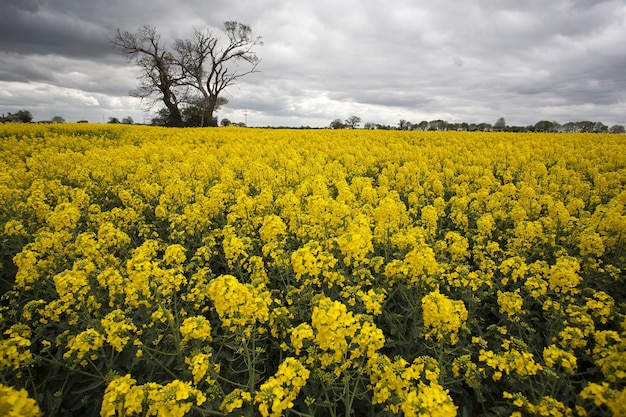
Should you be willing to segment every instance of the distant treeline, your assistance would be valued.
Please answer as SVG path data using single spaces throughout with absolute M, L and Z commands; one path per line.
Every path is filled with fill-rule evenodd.
M 586 121 L 570 122 L 563 124 L 553 121 L 540 121 L 533 125 L 523 126 L 510 126 L 505 123 L 504 119 L 499 119 L 496 123 L 492 124 L 488 123 L 451 123 L 444 120 L 422 121 L 416 124 L 402 119 L 396 126 L 384 125 L 373 123 L 365 123 L 363 128 L 370 129 L 385 129 L 431 131 L 444 131 L 448 130 L 469 131 L 494 131 L 517 132 L 555 132 L 573 133 L 580 132 L 603 133 L 626 133 L 626 128 L 622 125 L 614 125 L 610 127 L 600 122 Z

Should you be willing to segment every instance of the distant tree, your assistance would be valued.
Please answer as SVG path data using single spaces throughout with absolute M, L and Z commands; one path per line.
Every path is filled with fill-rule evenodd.
M 567 122 L 561 126 L 561 130 L 566 133 L 573 133 L 578 131 L 578 127 L 576 123 L 574 122 Z
M 226 126 L 231 126 L 232 123 L 231 122 L 228 118 L 223 118 L 220 123 L 222 125 L 220 126 L 228 127 Z
M 614 125 L 610 127 L 608 131 L 610 133 L 622 134 L 626 133 L 626 129 L 624 125 Z
M 583 133 L 589 132 L 593 132 L 595 127 L 596 123 L 592 121 L 578 121 L 580 122 L 576 122 L 577 130 L 579 132 L 585 132 Z
M 109 117 L 108 122 L 110 124 L 119 124 L 120 122 L 118 118 L 114 117 Z
M 502 117 L 500 117 L 493 125 L 493 130 L 499 132 L 504 131 L 506 127 L 506 122 L 504 118 Z
M 372 122 L 366 122 L 364 125 L 364 129 L 371 130 L 377 129 L 376 128 L 376 124 Z
M 121 122 L 123 124 L 134 124 L 134 121 L 132 117 L 130 116 L 126 116 L 128 117 L 124 117 Z
M 593 126 L 591 130 L 591 132 L 596 133 L 604 133 L 608 132 L 608 126 L 601 122 L 593 122 Z
M 51 120 L 52 123 L 64 123 L 65 121 L 65 119 L 63 117 L 59 116 L 54 116 Z
M 361 118 L 355 115 L 351 116 L 345 121 L 345 126 L 349 128 L 354 129 L 358 127 L 361 121 Z
M 160 36 L 153 26 L 144 26 L 135 33 L 117 31 L 112 41 L 113 45 L 131 62 L 135 63 L 141 70 L 140 86 L 130 94 L 146 99 L 157 97 L 157 101 L 162 101 L 167 110 L 166 126 L 183 126 L 183 108 L 187 105 L 200 106 L 200 125 L 205 121 L 214 122 L 214 113 L 220 104 L 219 99 L 223 91 L 242 77 L 255 71 L 260 60 L 252 48 L 262 44 L 261 37 L 253 37 L 251 27 L 234 21 L 224 22 L 224 31 L 227 39 L 224 43 L 210 31 L 204 32 L 194 31 L 194 39 L 178 39 L 174 41 L 173 51 L 169 51 L 160 44 Z M 190 102 L 198 94 L 202 96 L 202 101 Z M 248 67 L 241 66 L 241 62 L 248 63 Z
M 552 132 L 556 132 L 557 124 L 557 123 L 551 121 L 545 120 L 544 120 L 537 122 L 534 126 L 534 131 L 539 132 L 544 132 L 548 133 Z
M 7 116 L 2 115 L 2 122 L 27 123 L 32 123 L 33 117 L 30 111 L 26 110 L 20 110 L 13 114 L 9 112 Z
M 343 121 L 339 119 L 335 119 L 330 123 L 330 127 L 333 129 L 342 129 L 346 127 L 346 126 Z
M 411 125 L 412 124 L 408 121 L 404 119 L 400 119 L 400 120 L 398 123 L 398 129 L 401 130 L 409 130 Z
M 415 127 L 417 130 L 425 131 L 428 130 L 429 122 L 424 120 L 424 121 L 419 122 Z
M 428 129 L 426 130 L 445 130 L 447 124 L 444 120 L 438 119 L 437 120 L 433 120 L 429 122 L 428 123 Z

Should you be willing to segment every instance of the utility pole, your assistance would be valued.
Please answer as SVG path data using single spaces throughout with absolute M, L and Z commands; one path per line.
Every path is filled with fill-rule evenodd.
M 247 109 L 245 112 L 244 110 L 245 122 L 246 128 L 248 124 L 247 121 L 247 116 L 248 114 Z

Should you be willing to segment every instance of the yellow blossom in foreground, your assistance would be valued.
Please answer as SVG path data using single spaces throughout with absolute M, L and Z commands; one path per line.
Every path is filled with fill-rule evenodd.
M 209 321 L 203 316 L 193 316 L 185 319 L 180 329 L 181 334 L 183 337 L 183 341 L 197 340 L 204 341 L 209 341 L 212 339 L 211 334 L 211 327 Z
M 264 292 L 258 292 L 256 288 L 249 284 L 242 284 L 233 275 L 221 275 L 211 281 L 207 287 L 209 295 L 224 326 L 233 331 L 238 327 L 243 327 L 248 334 L 252 327 L 258 324 L 266 323 L 269 319 L 269 307 L 271 300 L 268 293 Z
M 122 310 L 118 309 L 114 310 L 102 319 L 101 323 L 106 333 L 106 340 L 116 351 L 121 352 L 129 341 L 132 334 L 137 332 L 137 328 L 130 318 L 127 318 Z
M 202 405 L 206 400 L 205 395 L 199 390 L 192 387 L 189 383 L 178 380 L 174 380 L 168 384 L 162 385 L 152 382 L 144 385 L 147 392 L 147 401 L 148 405 L 147 416 L 168 417 L 183 417 L 190 411 L 194 402 L 193 398 L 194 396 L 196 405 Z
M 562 369 L 566 374 L 571 375 L 574 373 L 577 368 L 577 361 L 576 356 L 569 352 L 561 349 L 555 345 L 551 345 L 544 348 L 543 353 L 544 363 L 550 368 Z
M 42 414 L 39 407 L 34 399 L 29 398 L 27 391 L 23 389 L 18 390 L 0 383 L 0 415 L 7 417 L 34 417 L 41 416 Z
M 142 413 L 142 404 L 144 397 L 144 391 L 142 387 L 135 385 L 137 381 L 128 374 L 116 378 L 109 383 L 105 391 L 100 413 L 100 417 L 121 416 L 130 416 Z
M 449 336 L 452 345 L 457 343 L 459 339 L 458 334 L 464 327 L 468 316 L 468 312 L 462 300 L 451 300 L 437 290 L 426 295 L 422 298 L 422 302 L 424 326 L 426 331 L 425 336 L 427 340 L 432 337 L 439 341 Z
M 67 350 L 64 354 L 63 358 L 66 359 L 70 358 L 75 352 L 77 359 L 81 359 L 81 365 L 86 365 L 86 363 L 83 359 L 88 353 L 96 351 L 102 347 L 106 338 L 93 328 L 89 328 L 75 336 L 70 337 L 67 344 Z
M 291 343 L 294 349 L 296 354 L 299 354 L 301 349 L 303 348 L 303 342 L 306 340 L 314 340 L 314 335 L 313 328 L 307 323 L 302 323 L 294 328 L 290 329 Z
M 512 338 L 503 341 L 502 345 L 503 351 L 499 353 L 484 349 L 480 349 L 479 354 L 479 360 L 495 370 L 491 378 L 495 381 L 501 380 L 503 374 L 515 374 L 523 377 L 536 374 L 544 368 L 534 360 L 533 354 L 527 351 L 527 346 L 518 339 Z
M 279 366 L 275 375 L 271 377 L 261 385 L 255 396 L 255 403 L 258 404 L 259 411 L 263 417 L 276 417 L 281 416 L 284 411 L 292 407 L 294 401 L 302 388 L 306 383 L 311 373 L 297 358 L 287 357 Z
M 520 316 L 524 313 L 523 304 L 523 297 L 519 294 L 520 290 L 518 289 L 513 292 L 503 292 L 498 289 L 497 296 L 497 301 L 499 306 L 499 310 L 501 314 L 506 314 L 509 320 L 515 322 L 519 322 L 521 318 Z
M 333 301 L 327 297 L 320 297 L 313 308 L 311 324 L 315 332 L 315 344 L 324 352 L 320 357 L 322 366 L 326 367 L 333 363 L 340 364 L 344 359 L 353 360 L 361 356 L 369 357 L 384 345 L 384 334 L 372 322 L 365 320 L 367 316 L 357 315 L 348 310 L 346 305 L 338 301 Z
M 580 394 L 582 398 L 592 400 L 596 406 L 607 406 L 614 416 L 622 416 L 626 415 L 626 388 L 622 389 L 621 391 L 612 389 L 610 388 L 608 383 L 604 382 L 602 384 L 590 383 L 582 390 Z
M 191 357 L 186 357 L 185 360 L 186 364 L 188 364 L 193 377 L 193 381 L 196 386 L 203 379 L 211 385 L 216 381 L 212 380 L 210 373 L 209 375 L 208 375 L 211 364 L 212 353 L 199 353 Z
M 410 390 L 404 402 L 402 403 L 401 408 L 405 416 L 409 417 L 426 416 L 433 416 L 452 417 L 457 415 L 457 408 L 448 394 L 448 390 L 446 390 L 437 383 L 434 382 L 429 385 L 420 383 L 417 388 Z
M 227 413 L 231 413 L 235 410 L 243 407 L 244 403 L 248 403 L 252 402 L 252 395 L 248 392 L 238 388 L 237 388 L 227 395 L 226 395 L 219 408 L 220 410 L 224 410 Z
M 370 380 L 368 387 L 373 392 L 372 405 L 385 404 L 385 408 L 395 414 L 399 413 L 401 404 L 407 397 L 410 391 L 413 390 L 417 382 L 424 380 L 434 383 L 439 379 L 439 369 L 437 361 L 429 357 L 418 357 L 412 363 L 408 363 L 404 358 L 398 357 L 393 360 L 382 354 L 375 353 L 369 357 L 366 367 Z
M 27 326 L 18 324 L 13 326 L 3 333 L 9 337 L 0 340 L 0 371 L 6 368 L 19 368 L 22 364 L 31 359 L 32 355 L 29 349 L 31 345 L 30 336 L 31 338 L 31 329 Z
M 537 416 L 556 417 L 567 417 L 572 415 L 572 410 L 562 402 L 549 396 L 544 396 L 536 403 L 529 401 L 525 396 L 520 393 L 512 393 L 504 391 L 502 396 L 506 399 L 513 399 L 512 403 L 517 407 L 525 409 L 529 414 Z

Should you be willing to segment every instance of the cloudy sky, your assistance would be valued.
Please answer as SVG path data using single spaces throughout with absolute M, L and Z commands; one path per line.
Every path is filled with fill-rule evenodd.
M 0 0 L 0 113 L 30 110 L 36 120 L 48 120 L 57 115 L 71 121 L 101 122 L 111 117 L 132 117 L 137 123 L 152 118 L 145 105 L 127 94 L 137 85 L 138 70 L 111 47 L 110 40 L 117 29 L 133 32 L 147 24 L 157 27 L 163 42 L 192 35 L 194 29 L 213 29 L 217 35 L 225 20 L 237 20 L 251 26 L 255 34 L 263 37 L 264 44 L 256 49 L 261 60 L 258 73 L 249 75 L 225 92 L 230 102 L 217 115 L 241 123 L 246 116 L 250 126 L 327 126 L 334 119 L 358 115 L 363 121 L 396 125 L 401 118 L 411 121 L 442 119 L 452 122 L 494 122 L 501 116 L 511 125 L 528 125 L 541 120 L 566 121 L 595 120 L 609 125 L 626 123 L 626 0 L 392 0 L 80 0 Z

